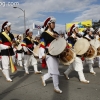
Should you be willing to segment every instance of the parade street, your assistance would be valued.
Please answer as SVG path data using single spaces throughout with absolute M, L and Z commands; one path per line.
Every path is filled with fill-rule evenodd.
M 50 79 L 46 82 L 47 84 L 46 88 L 45 86 L 44 88 L 42 84 L 41 77 L 42 75 L 47 72 L 47 69 L 42 69 L 40 64 L 38 64 L 39 68 L 39 70 L 42 70 L 43 74 L 34 74 L 33 67 L 30 67 L 30 74 L 28 75 L 26 75 L 24 69 L 18 67 L 18 71 L 16 73 L 12 74 L 11 75 L 12 80 L 13 78 L 13 82 L 6 82 L 6 81 L 1 71 L 0 72 L 0 100 L 100 100 L 100 68 L 98 68 L 97 63 L 97 61 L 94 66 L 94 69 L 96 73 L 96 75 L 93 75 L 89 73 L 89 70 L 87 65 L 84 66 L 84 71 L 86 79 L 90 81 L 90 83 L 88 84 L 86 84 L 79 82 L 78 76 L 77 72 L 74 71 L 70 73 L 69 77 L 71 78 L 68 80 L 67 81 L 63 74 L 63 73 L 68 67 L 65 66 L 61 64 L 60 65 L 59 69 L 61 74 L 59 77 L 60 77 L 60 88 L 62 89 L 63 93 L 61 94 L 59 94 L 53 91 L 53 87 L 52 80 Z

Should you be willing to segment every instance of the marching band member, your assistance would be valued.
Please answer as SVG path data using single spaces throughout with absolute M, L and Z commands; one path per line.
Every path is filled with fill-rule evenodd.
M 68 74 L 74 70 L 78 72 L 80 82 L 82 82 L 88 84 L 89 82 L 90 81 L 86 80 L 83 72 L 83 66 L 81 58 L 83 56 L 77 55 L 73 63 L 70 64 L 68 69 L 64 72 L 65 77 L 68 79 L 69 79 L 68 75 L 70 75 Z M 70 47 L 73 47 L 77 40 L 78 39 L 81 37 L 78 35 L 79 30 L 78 27 L 80 27 L 76 24 L 75 24 L 73 25 L 72 26 L 70 30 L 69 36 L 67 40 L 68 40 L 68 43 Z
M 40 42 L 40 34 L 37 34 L 33 42 L 34 42 L 34 47 L 38 45 Z
M 1 58 L 1 53 L 0 54 L 0 70 L 2 70 Z M 1 49 L 0 51 L 1 52 Z
M 42 33 L 40 38 L 41 40 L 39 54 L 39 58 L 41 59 L 45 59 L 46 61 L 46 62 L 48 69 L 48 73 L 45 74 L 41 77 L 42 79 L 43 86 L 46 86 L 46 80 L 50 78 L 51 76 L 53 80 L 54 90 L 54 91 L 58 93 L 62 93 L 62 89 L 61 91 L 58 85 L 59 85 L 59 78 L 58 77 L 60 73 L 59 74 L 58 65 L 59 67 L 57 57 L 53 56 L 48 53 L 48 48 L 50 44 L 56 37 L 57 36 L 58 36 L 57 32 L 54 32 L 55 24 L 56 19 L 54 17 L 50 17 L 46 19 L 44 23 L 45 31 Z
M 65 40 L 67 40 L 68 36 L 67 31 L 64 35 Z
M 95 38 L 99 40 L 100 42 L 100 28 L 97 29 L 99 30 L 97 30 Z M 98 65 L 100 69 L 100 55 L 98 58 L 97 56 L 98 61 Z M 99 47 L 100 49 L 100 46 Z
M 10 64 L 9 56 L 13 57 L 12 56 L 14 55 L 14 52 L 12 46 L 12 42 L 14 41 L 14 37 L 13 34 L 10 33 L 11 27 L 11 23 L 7 21 L 3 23 L 2 28 L 2 33 L 0 35 L 0 40 L 1 54 L 2 60 L 1 58 L 2 63 L 2 67 L 3 67 L 2 71 L 4 75 L 5 76 L 7 81 L 11 82 L 13 80 L 10 78 L 9 69 L 9 62 Z
M 16 50 L 17 56 L 17 63 L 21 68 L 23 65 L 22 61 L 23 55 L 23 49 L 19 50 Z M 21 33 L 20 35 L 17 36 L 17 38 L 16 42 L 17 46 L 21 43 L 22 37 Z
M 2 70 L 1 58 L 1 47 L 0 50 L 0 70 Z M 0 34 L 1 34 L 1 33 L 0 32 Z
M 94 34 L 93 36 L 94 29 L 92 28 L 90 28 L 84 36 L 84 38 L 85 38 L 89 41 L 93 39 L 94 39 Z M 95 75 L 96 73 L 93 68 L 94 60 L 93 59 L 89 60 L 90 59 L 85 59 L 87 64 L 88 64 L 89 68 L 91 74 Z
M 29 72 L 28 68 L 30 64 L 33 66 L 35 73 L 36 74 L 40 74 L 41 72 L 42 71 L 38 71 L 37 66 L 37 61 L 35 57 L 34 57 L 32 52 L 34 48 L 34 46 L 31 40 L 32 38 L 33 30 L 31 29 L 27 29 L 26 32 L 26 36 L 23 41 L 22 45 L 24 50 L 24 66 L 26 74 L 29 74 Z

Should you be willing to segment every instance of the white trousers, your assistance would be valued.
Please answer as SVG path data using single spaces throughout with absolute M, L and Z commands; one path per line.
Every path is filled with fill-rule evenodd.
M 9 67 L 9 57 L 7 56 L 2 56 L 1 62 L 2 60 L 2 65 L 3 69 L 9 69 L 10 65 Z
M 58 75 L 54 75 L 49 73 L 47 73 L 43 75 L 43 78 L 45 81 L 51 77 L 52 77 L 54 88 L 58 88 L 59 86 L 58 87 L 59 83 Z
M 2 60 L 2 66 L 3 70 L 2 71 L 5 76 L 7 80 L 12 79 L 10 77 L 9 70 L 10 66 L 9 65 L 9 57 L 7 56 L 2 56 L 1 62 Z
M 0 70 L 2 70 L 2 63 L 1 65 L 2 62 L 0 60 Z
M 37 66 L 37 62 L 36 57 L 35 59 L 33 55 L 24 55 L 24 67 L 26 71 L 28 71 L 28 67 L 32 65 L 34 69 L 35 73 L 36 72 L 38 71 Z
M 17 64 L 20 66 L 24 66 L 22 64 L 22 60 L 23 54 L 21 53 L 17 53 L 18 57 L 17 60 Z
M 79 71 L 77 71 L 79 76 L 79 80 L 82 81 L 86 81 L 83 71 L 83 69 Z M 70 64 L 68 68 L 64 73 L 64 75 L 65 73 L 67 77 L 70 73 L 71 72 L 74 70 L 73 65 L 74 64 Z
M 55 75 L 53 74 L 58 75 L 60 74 L 59 71 L 58 67 L 59 65 L 57 58 L 49 55 L 46 55 L 46 61 L 48 68 L 48 73 Z
M 72 64 L 74 65 L 72 65 L 74 69 L 74 70 L 78 72 L 79 71 L 83 70 L 83 65 L 82 61 L 80 57 L 75 57 L 75 59 Z
M 90 72 L 94 72 L 93 65 L 94 64 L 90 63 L 88 64 Z
M 94 72 L 93 66 L 94 62 L 93 60 L 86 60 L 87 65 L 88 64 L 90 72 Z
M 98 57 L 98 64 L 100 68 L 100 57 Z
M 57 58 L 49 55 L 46 56 L 46 61 L 48 69 L 48 73 L 44 74 L 43 77 L 45 81 L 51 77 L 52 77 L 54 88 L 59 88 L 58 84 L 59 86 L 59 81 L 58 77 L 60 73 L 59 72 L 58 68 L 59 64 Z

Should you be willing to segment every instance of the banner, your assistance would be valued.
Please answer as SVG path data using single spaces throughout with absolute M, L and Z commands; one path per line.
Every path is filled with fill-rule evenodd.
M 11 71 L 13 74 L 16 70 L 17 72 L 17 69 L 15 65 L 14 66 L 12 58 L 13 57 L 9 56 L 10 63 Z
M 87 20 L 85 21 L 79 22 L 67 23 L 66 24 L 66 31 L 69 32 L 70 28 L 73 24 L 78 24 L 79 26 L 79 31 L 82 32 L 86 26 L 92 26 L 92 20 Z

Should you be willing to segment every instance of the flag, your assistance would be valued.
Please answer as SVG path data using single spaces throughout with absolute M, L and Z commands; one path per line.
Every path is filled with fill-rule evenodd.
M 42 28 L 42 27 L 43 26 L 39 25 L 33 23 L 33 29 L 38 29 L 38 30 Z
M 35 28 L 40 29 L 41 29 L 41 26 L 35 24 Z

